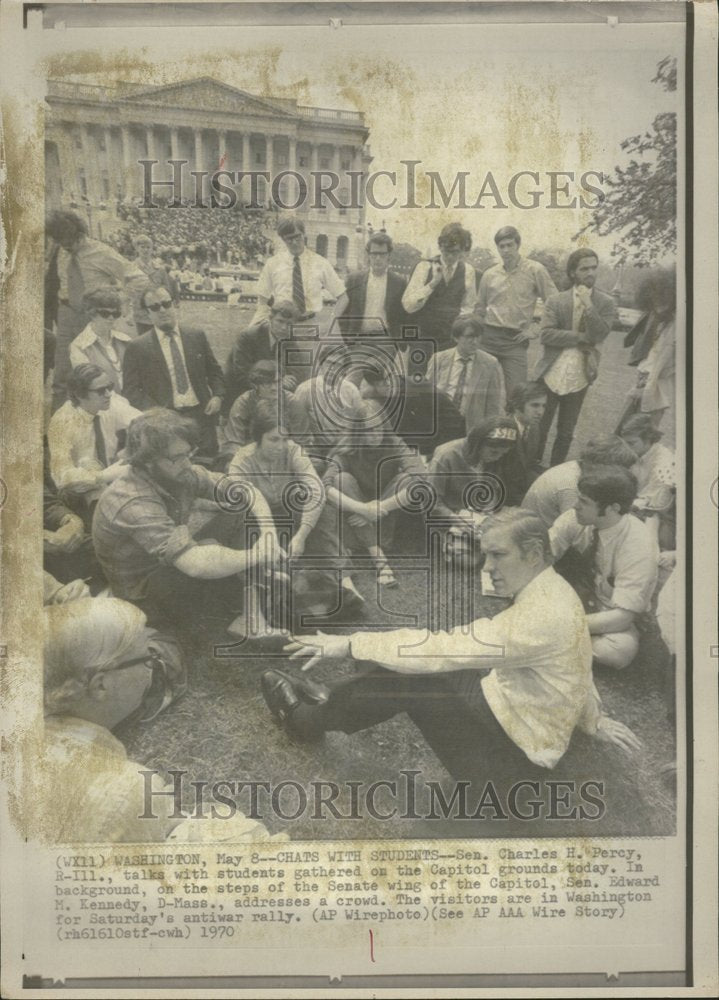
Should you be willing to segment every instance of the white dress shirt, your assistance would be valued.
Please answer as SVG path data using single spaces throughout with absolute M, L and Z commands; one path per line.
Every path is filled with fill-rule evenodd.
M 424 306 L 434 290 L 429 283 L 434 266 L 432 261 L 421 261 L 414 270 L 402 298 L 402 305 L 406 312 L 411 313 L 417 312 Z M 476 272 L 470 263 L 464 262 L 465 272 L 465 289 L 460 308 L 459 315 L 468 315 L 473 313 L 477 299 L 476 284 Z M 446 284 L 450 283 L 459 262 L 449 267 L 441 262 L 442 272 Z
M 599 541 L 596 554 L 595 592 L 602 610 L 620 609 L 638 614 L 649 610 L 657 580 L 659 552 L 656 541 L 647 525 L 631 514 L 626 514 L 615 525 L 598 530 Z M 571 546 L 583 553 L 591 546 L 594 527 L 580 525 L 576 518 L 576 512 L 572 508 L 558 518 L 550 529 L 550 541 L 554 558 L 560 558 Z
M 157 327 L 154 327 L 167 365 L 171 380 L 173 396 L 173 408 L 177 409 L 199 406 L 199 401 L 191 385 L 182 340 L 177 329 L 175 339 L 179 350 L 182 357 L 187 375 L 188 389 L 183 393 L 178 392 L 175 369 L 171 349 L 171 336 Z
M 586 373 L 584 352 L 576 347 L 564 348 L 544 375 L 543 380 L 550 390 L 558 395 L 566 395 L 580 391 L 589 384 Z M 579 330 L 579 325 L 585 310 L 584 304 L 579 295 L 579 289 L 576 285 L 573 290 L 573 317 L 572 328 L 575 332 Z
M 327 259 L 305 247 L 299 256 L 306 310 L 309 313 L 319 313 L 324 306 L 323 290 L 337 300 L 345 291 L 345 286 Z M 294 256 L 285 249 L 281 249 L 265 263 L 257 283 L 257 295 L 261 298 L 277 301 L 293 301 L 293 284 Z
M 582 605 L 572 587 L 550 568 L 544 569 L 519 592 L 511 606 L 491 619 L 479 618 L 470 626 L 434 633 L 423 630 L 404 629 L 388 632 L 367 632 L 351 635 L 351 651 L 354 659 L 371 660 L 398 672 L 423 674 L 472 669 L 493 669 L 481 682 L 486 701 L 507 735 L 533 762 L 550 769 L 560 760 L 577 725 L 591 733 L 596 731 L 600 704 L 592 682 L 590 638 Z
M 68 400 L 56 412 L 51 418 L 48 429 L 48 443 L 50 455 L 50 470 L 53 481 L 58 489 L 68 489 L 78 492 L 87 492 L 101 485 L 98 477 L 103 468 L 97 457 L 93 415 Z M 115 462 L 118 450 L 117 435 L 119 431 L 126 430 L 132 420 L 141 414 L 122 396 L 112 393 L 109 410 L 99 412 L 99 424 L 104 443 L 108 466 Z
M 385 308 L 387 285 L 387 271 L 381 276 L 374 276 L 370 270 L 367 281 L 367 288 L 364 315 L 361 326 L 361 333 L 369 334 L 376 333 L 387 333 L 387 319 Z

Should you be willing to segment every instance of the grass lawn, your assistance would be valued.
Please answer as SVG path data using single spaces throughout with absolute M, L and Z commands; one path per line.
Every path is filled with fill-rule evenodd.
M 295 744 L 273 724 L 260 693 L 259 677 L 268 666 L 284 665 L 281 659 L 249 653 L 234 657 L 215 657 L 213 649 L 229 640 L 207 623 L 187 641 L 186 652 L 190 661 L 188 694 L 152 723 L 128 722 L 119 733 L 131 758 L 151 768 L 185 770 L 189 781 L 300 781 L 393 781 L 402 769 L 419 771 L 418 790 L 428 781 L 448 782 L 448 775 L 406 715 L 356 735 L 328 734 L 322 743 L 309 746 Z M 595 680 L 606 711 L 634 729 L 644 746 L 632 757 L 576 734 L 565 758 L 548 779 L 605 781 L 606 814 L 598 821 L 526 821 L 517 829 L 492 819 L 471 823 L 397 819 L 383 821 L 372 819 L 312 818 L 310 809 L 297 820 L 282 821 L 267 810 L 262 818 L 272 831 L 287 830 L 292 839 L 359 839 L 442 836 L 474 837 L 586 835 L 667 835 L 675 829 L 675 788 L 659 770 L 677 755 L 669 703 L 674 701 L 667 651 L 656 633 L 645 636 L 636 660 L 624 673 L 597 671 Z M 358 567 L 352 577 L 367 600 L 369 622 L 377 626 L 424 625 L 429 612 L 427 570 L 423 561 L 404 552 L 392 559 L 400 588 L 378 594 L 373 571 Z M 621 333 L 612 333 L 605 344 L 599 378 L 587 395 L 570 458 L 593 433 L 612 430 L 635 372 L 625 366 Z M 220 364 L 224 363 L 235 333 L 247 325 L 251 310 L 183 301 L 181 322 L 205 328 Z M 493 614 L 503 606 L 494 598 L 480 598 L 474 616 Z M 335 803 L 342 814 L 349 812 L 346 794 Z M 440 612 L 451 613 L 451 602 L 445 599 Z M 378 809 L 392 804 L 377 795 Z M 327 667 L 314 673 L 317 680 L 327 676 Z M 284 810 L 291 811 L 294 800 L 288 797 Z M 530 353 L 530 371 L 537 348 Z

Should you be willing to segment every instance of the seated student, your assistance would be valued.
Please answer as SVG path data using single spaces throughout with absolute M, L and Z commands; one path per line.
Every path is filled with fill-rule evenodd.
M 293 394 L 279 386 L 276 366 L 272 361 L 260 360 L 253 365 L 249 373 L 249 381 L 251 388 L 238 397 L 232 405 L 224 429 L 225 442 L 222 448 L 223 456 L 231 456 L 238 449 L 252 442 L 251 425 L 261 405 L 266 404 L 273 406 L 276 415 L 281 417 L 286 421 L 290 415 L 290 404 Z M 292 428 L 300 431 L 307 428 L 299 427 L 292 421 Z M 299 420 L 301 415 L 295 414 Z
M 634 508 L 646 521 L 655 533 L 661 549 L 675 550 L 675 516 L 676 472 L 674 451 L 660 443 L 663 436 L 650 413 L 641 413 L 628 417 L 621 426 L 621 436 L 628 447 L 637 455 L 638 459 L 631 469 L 637 480 L 637 496 L 634 502 Z
M 114 595 L 140 605 L 154 626 L 193 628 L 206 616 L 230 619 L 242 605 L 244 586 L 238 574 L 271 569 L 282 556 L 266 502 L 259 491 L 254 491 L 246 514 L 236 509 L 230 489 L 222 490 L 221 477 L 191 463 L 197 442 L 196 424 L 174 412 L 158 408 L 144 412 L 130 425 L 127 446 L 128 471 L 102 494 L 96 508 L 92 532 L 96 552 Z M 259 539 L 249 549 L 246 516 L 253 516 L 260 524 Z
M 83 309 L 90 317 L 89 325 L 70 343 L 70 362 L 73 367 L 88 363 L 97 365 L 113 384 L 114 391 L 121 394 L 123 378 L 123 360 L 126 347 L 132 339 L 128 334 L 114 327 L 122 315 L 122 302 L 119 294 L 113 287 L 105 286 L 86 294 L 83 298 Z
M 363 411 L 362 399 L 356 385 L 347 377 L 344 364 L 334 365 L 326 353 L 318 355 L 319 364 L 315 375 L 300 383 L 294 393 L 291 407 L 293 432 L 297 440 L 312 456 L 313 460 L 326 458 L 329 452 L 334 448 L 347 432 L 357 425 Z
M 657 579 L 659 554 L 656 542 L 646 525 L 629 513 L 636 496 L 636 480 L 628 470 L 615 466 L 595 466 L 583 473 L 578 482 L 578 498 L 574 508 L 561 515 L 550 529 L 550 541 L 555 559 L 559 560 L 571 550 L 583 556 L 583 566 L 574 565 L 566 577 L 583 593 L 594 658 L 600 663 L 621 670 L 633 661 L 638 650 L 637 618 L 649 610 Z
M 328 502 L 337 509 L 339 520 L 338 530 L 342 531 L 349 547 L 359 546 L 368 550 L 377 565 L 379 585 L 386 587 L 397 587 L 397 582 L 380 542 L 390 542 L 393 530 L 392 515 L 400 509 L 409 509 L 408 492 L 415 477 L 424 478 L 425 470 L 421 460 L 381 420 L 381 407 L 375 402 L 366 400 L 358 414 L 362 422 L 357 430 L 331 450 L 328 456 L 324 482 Z
M 532 511 L 541 517 L 546 526 L 550 527 L 561 514 L 574 507 L 578 496 L 577 484 L 582 473 L 592 465 L 615 465 L 631 469 L 636 461 L 636 453 L 618 435 L 605 435 L 590 440 L 584 447 L 578 460 L 569 461 L 552 467 L 543 473 L 533 482 L 522 501 L 522 508 Z
M 387 418 L 395 432 L 409 447 L 416 448 L 421 456 L 428 458 L 439 445 L 465 435 L 465 422 L 459 410 L 446 393 L 424 379 L 418 382 L 406 378 L 403 369 L 396 363 L 390 372 L 383 364 L 365 362 L 362 367 L 359 388 L 362 398 L 382 402 L 387 413 Z
M 479 618 L 471 626 L 430 633 L 426 630 L 402 629 L 379 634 L 369 631 L 333 636 L 323 635 L 287 646 L 293 660 L 310 656 L 304 671 L 323 661 L 355 660 L 357 671 L 322 685 L 274 670 L 264 674 L 261 688 L 271 712 L 296 739 L 316 739 L 326 731 L 358 732 L 406 711 L 454 779 L 473 783 L 476 798 L 488 779 L 506 778 L 506 782 L 546 779 L 566 752 L 575 727 L 630 751 L 639 747 L 638 740 L 628 728 L 602 714 L 592 680 L 590 639 L 581 602 L 568 584 L 553 571 L 547 530 L 536 516 L 521 510 L 507 510 L 486 518 L 480 538 L 486 567 L 497 589 L 514 598 L 512 605 L 491 619 Z
M 334 518 L 325 507 L 325 489 L 312 463 L 302 448 L 284 434 L 279 426 L 276 406 L 266 402 L 260 404 L 251 425 L 252 443 L 239 449 L 229 464 L 228 473 L 261 492 L 268 505 L 280 544 L 292 563 L 304 555 L 325 557 L 325 566 L 313 572 L 314 585 L 329 597 L 327 611 L 337 606 L 337 571 L 339 567 L 339 545 Z M 345 606 L 364 604 L 348 574 L 342 574 L 342 586 Z
M 278 368 L 278 346 L 280 341 L 289 339 L 292 335 L 293 324 L 298 322 L 300 313 L 292 300 L 274 302 L 271 307 L 269 318 L 250 327 L 239 333 L 228 357 L 225 370 L 225 393 L 222 410 L 223 415 L 227 415 L 237 397 L 252 388 L 248 378 L 254 364 L 261 360 L 271 361 Z M 286 373 L 282 380 L 284 389 L 293 393 L 297 385 L 297 377 Z
M 464 521 L 459 512 L 465 510 L 490 511 L 498 509 L 506 500 L 505 488 L 501 478 L 501 467 L 508 452 L 516 446 L 518 434 L 515 422 L 509 417 L 487 417 L 465 437 L 449 442 L 437 448 L 428 469 L 428 480 L 438 496 L 432 513 L 434 517 L 440 516 L 459 523 Z
M 94 552 L 91 539 L 87 533 L 82 518 L 61 501 L 49 474 L 49 469 L 45 465 L 43 491 L 43 569 L 62 584 L 79 579 L 91 582 L 90 591 L 97 592 L 106 585 Z
M 81 516 L 85 516 L 106 486 L 124 472 L 126 466 L 118 458 L 120 450 L 120 437 L 139 413 L 124 397 L 114 392 L 112 380 L 96 365 L 85 363 L 74 368 L 68 378 L 67 387 L 69 398 L 52 416 L 48 429 L 48 445 L 51 476 L 57 488 L 68 502 L 74 502 Z
M 174 817 L 175 804 L 171 789 L 156 778 L 148 816 L 143 764 L 129 760 L 124 746 L 111 732 L 143 704 L 155 671 L 159 670 L 157 635 L 147 628 L 144 614 L 136 606 L 117 599 L 94 598 L 74 601 L 45 609 L 45 737 L 42 751 L 36 760 L 34 774 L 42 783 L 45 818 L 51 817 L 53 843 L 150 843 L 164 840 L 171 834 L 183 843 L 217 835 L 217 825 L 210 820 L 198 823 Z M 241 815 L 223 821 L 220 839 L 263 840 L 271 839 L 262 825 Z
M 427 381 L 448 395 L 465 419 L 466 434 L 486 417 L 502 414 L 505 406 L 504 376 L 499 362 L 491 355 L 481 350 L 482 324 L 476 316 L 460 316 L 452 323 L 451 334 L 455 347 L 437 353 L 430 360 L 426 375 Z
M 512 506 L 520 505 L 525 494 L 533 482 L 544 470 L 541 464 L 541 421 L 547 404 L 547 390 L 542 382 L 525 382 L 516 386 L 508 400 L 507 412 L 514 421 L 518 431 L 516 446 L 508 453 L 503 462 L 502 475 L 507 491 L 507 503 Z

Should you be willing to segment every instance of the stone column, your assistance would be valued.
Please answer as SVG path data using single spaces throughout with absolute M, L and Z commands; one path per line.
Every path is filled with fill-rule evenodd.
M 146 126 L 146 130 L 147 158 L 151 160 L 157 160 L 156 145 L 153 125 Z
M 114 210 L 115 201 L 117 194 L 118 184 L 119 178 L 118 163 L 114 154 L 113 143 L 113 129 L 109 126 L 105 126 L 104 130 L 105 144 L 105 158 L 107 166 L 110 190 L 109 193 L 109 201 Z
M 242 134 L 242 158 L 241 169 L 246 172 L 252 169 L 250 161 L 251 156 L 250 143 L 250 134 L 246 132 Z
M 227 153 L 227 134 L 225 130 L 218 130 L 218 163 L 215 169 L 230 169 Z M 224 164 L 222 162 L 224 156 Z M 222 163 L 222 167 L 220 167 L 220 163 Z
M 97 204 L 101 199 L 101 187 L 99 169 L 99 143 L 93 140 L 90 126 L 81 124 L 80 129 L 88 198 L 92 204 Z
M 266 138 L 265 170 L 269 173 L 270 179 L 268 183 L 268 187 L 271 185 L 274 173 L 274 135 L 268 135 Z
M 204 147 L 202 130 L 198 128 L 193 129 L 194 137 L 194 162 L 191 169 L 197 171 L 201 171 L 205 169 L 204 160 Z M 192 179 L 193 183 L 192 188 L 192 198 L 199 202 L 204 202 L 204 194 L 206 186 L 204 176 L 200 180 L 196 177 Z
M 297 139 L 291 135 L 288 139 L 289 146 L 288 163 L 288 170 L 297 171 Z
M 134 195 L 136 177 L 132 161 L 132 138 L 129 125 L 123 124 L 120 128 L 122 155 L 123 194 L 126 198 Z
M 180 159 L 179 138 L 179 132 L 177 127 L 172 126 L 170 129 L 171 157 L 173 160 Z

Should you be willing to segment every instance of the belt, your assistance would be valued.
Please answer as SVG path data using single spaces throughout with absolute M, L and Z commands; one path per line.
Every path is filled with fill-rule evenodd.
M 521 332 L 519 328 L 515 328 L 503 326 L 487 323 L 486 322 L 482 324 L 486 328 L 504 333 L 515 335 Z

